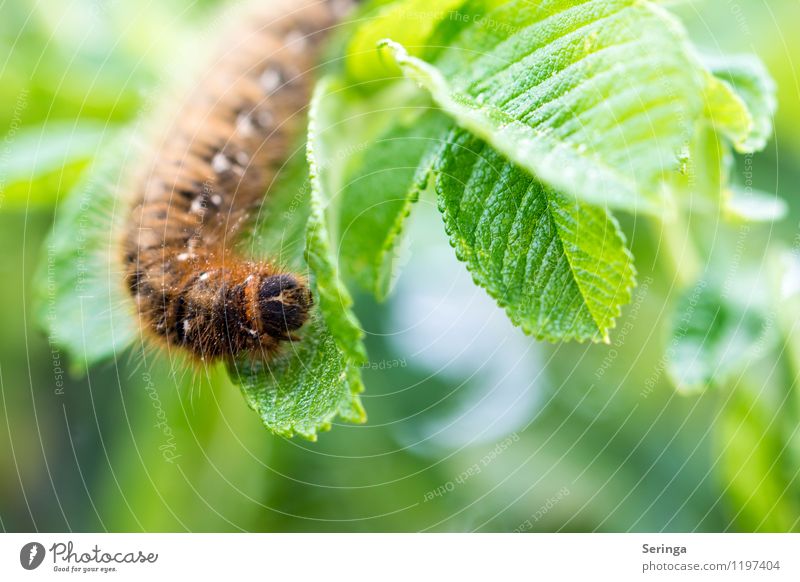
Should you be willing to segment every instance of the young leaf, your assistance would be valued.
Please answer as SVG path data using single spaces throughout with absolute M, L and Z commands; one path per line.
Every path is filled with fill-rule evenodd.
M 738 148 L 742 148 L 751 135 L 754 125 L 754 120 L 745 103 L 729 84 L 709 73 L 707 79 L 706 115 L 712 126 L 732 144 Z
M 621 306 L 629 301 L 635 276 L 632 260 L 616 222 L 606 211 L 567 198 L 540 184 L 524 171 L 507 161 L 481 140 L 462 130 L 455 130 L 436 167 L 436 188 L 447 231 L 459 259 L 466 262 L 476 282 L 487 290 L 507 312 L 512 322 L 537 338 L 549 340 L 608 341 L 608 332 L 614 325 Z
M 732 377 L 747 367 L 751 361 L 762 355 L 775 340 L 774 326 L 769 325 L 754 289 L 750 294 L 743 280 L 738 288 L 742 298 L 727 296 L 719 284 L 702 280 L 683 294 L 672 316 L 669 347 L 667 351 L 667 371 L 677 390 L 684 394 L 696 393 L 712 386 L 722 386 Z
M 74 373 L 81 373 L 94 364 L 121 353 L 136 338 L 136 327 L 132 309 L 128 302 L 116 256 L 118 229 L 124 217 L 118 182 L 123 161 L 131 153 L 132 141 L 122 137 L 115 145 L 111 146 L 84 180 L 58 208 L 54 229 L 45 245 L 45 254 L 36 280 L 37 297 L 36 314 L 39 324 L 49 331 L 50 341 L 59 346 L 70 356 L 70 366 Z
M 395 110 L 388 110 L 383 114 L 400 119 L 365 151 L 361 162 L 345 181 L 340 221 L 342 266 L 345 275 L 382 300 L 387 297 L 394 267 L 392 258 L 406 219 L 426 183 L 436 150 L 441 147 L 441 139 L 452 122 L 437 110 L 412 110 L 409 117 Z
M 274 360 L 267 362 L 256 360 L 240 360 L 229 368 L 232 380 L 241 386 L 245 398 L 251 408 L 259 415 L 266 427 L 276 434 L 289 437 L 296 434 L 315 442 L 317 431 L 329 429 L 334 418 L 338 415 L 344 420 L 357 423 L 364 422 L 366 416 L 358 395 L 363 389 L 359 369 L 341 352 L 321 316 L 317 314 L 303 331 L 303 341 L 293 344 Z
M 773 119 L 777 106 L 776 85 L 763 63 L 755 55 L 741 55 L 705 60 L 713 76 L 709 75 L 707 114 L 719 131 L 728 138 L 740 153 L 753 153 L 764 149 L 772 133 Z
M 392 41 L 384 42 L 405 74 L 425 86 L 437 103 L 463 126 L 492 145 L 495 149 L 554 189 L 595 204 L 660 214 L 671 206 L 663 187 L 664 175 L 678 167 L 678 156 L 703 111 L 704 72 L 694 55 L 681 26 L 661 8 L 642 0 L 532 3 L 522 0 L 499 3 L 472 0 L 460 7 L 465 17 L 457 22 L 443 21 L 440 28 L 456 28 L 449 45 L 432 64 L 410 55 L 404 47 Z
M 356 82 L 400 75 L 400 71 L 393 62 L 382 57 L 378 48 L 379 41 L 390 36 L 410 49 L 415 56 L 420 56 L 426 50 L 426 42 L 438 24 L 460 6 L 466 0 L 438 0 L 433 6 L 430 0 L 408 0 L 401 2 L 392 2 L 380 7 L 370 19 L 369 25 L 358 27 L 348 45 L 346 51 L 345 67 L 349 78 Z
M 335 198 L 339 194 L 336 173 L 340 171 L 342 160 L 332 164 L 320 162 L 331 156 L 324 134 L 330 130 L 331 119 L 336 119 L 330 111 L 335 101 L 333 78 L 327 77 L 319 82 L 312 97 L 309 113 L 309 124 L 307 152 L 310 181 L 310 214 L 308 220 L 306 243 L 306 260 L 315 277 L 316 288 L 319 298 L 319 309 L 339 347 L 354 363 L 366 361 L 366 353 L 362 343 L 363 332 L 351 308 L 353 301 L 348 290 L 340 278 L 335 243 L 337 233 L 331 233 L 329 225 L 338 225 L 339 202 Z M 323 103 L 327 98 L 330 103 Z

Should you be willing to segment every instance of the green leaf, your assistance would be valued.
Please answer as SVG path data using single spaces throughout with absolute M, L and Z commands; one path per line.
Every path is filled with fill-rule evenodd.
M 266 427 L 276 434 L 288 437 L 297 434 L 315 442 L 317 431 L 330 429 L 333 419 L 338 415 L 346 421 L 358 423 L 365 421 L 366 416 L 358 394 L 364 390 L 359 370 L 341 351 L 318 313 L 303 331 L 303 340 L 293 344 L 275 359 L 268 362 L 241 360 L 229 368 L 231 379 L 240 386 L 248 404 L 261 418 Z
M 630 300 L 635 275 L 632 260 L 616 222 L 606 211 L 565 197 L 535 181 L 530 175 L 507 161 L 481 140 L 462 130 L 456 130 L 436 167 L 436 188 L 447 231 L 459 259 L 466 262 L 477 284 L 483 286 L 506 310 L 513 323 L 539 339 L 607 341 L 622 306 Z
M 453 122 L 436 110 L 411 108 L 410 111 L 388 109 L 382 113 L 398 121 L 368 147 L 356 168 L 346 177 L 341 207 L 340 228 L 342 235 L 340 254 L 345 275 L 382 300 L 387 297 L 395 267 L 394 255 L 406 219 L 426 184 L 436 151 L 441 147 L 441 139 Z
M 705 60 L 713 76 L 709 75 L 707 94 L 707 114 L 719 131 L 726 136 L 740 153 L 753 153 L 764 149 L 772 134 L 774 114 L 777 108 L 776 85 L 763 63 L 755 55 L 741 55 Z
M 308 220 L 306 243 L 306 260 L 315 277 L 316 290 L 319 296 L 319 309 L 339 347 L 352 361 L 358 363 L 366 361 L 366 354 L 362 340 L 364 334 L 357 319 L 351 309 L 353 302 L 351 295 L 340 277 L 335 243 L 338 239 L 338 233 L 330 231 L 330 225 L 338 226 L 339 203 L 338 199 L 342 160 L 332 163 L 325 161 L 333 158 L 332 149 L 335 145 L 326 143 L 326 132 L 330 132 L 331 128 L 326 120 L 337 119 L 336 112 L 340 110 L 335 93 L 334 80 L 327 76 L 318 83 L 310 104 L 307 153 L 310 181 L 310 212 Z
M 788 206 L 786 202 L 775 194 L 760 191 L 737 186 L 733 186 L 729 191 L 727 199 L 726 208 L 728 218 L 754 222 L 770 222 L 782 219 L 788 214 Z
M 746 387 L 737 387 L 727 399 L 715 429 L 715 446 L 720 463 L 722 479 L 726 485 L 725 495 L 732 519 L 739 531 L 754 532 L 788 532 L 797 527 L 797 517 L 800 513 L 800 507 L 792 495 L 795 489 L 792 483 L 796 474 L 796 468 L 789 460 L 786 446 L 781 437 L 780 419 L 789 412 L 785 410 L 770 411 L 765 402 L 764 394 L 755 394 L 748 391 Z
M 325 320 L 319 312 L 315 311 L 310 322 L 300 331 L 301 341 L 285 346 L 275 359 L 267 362 L 242 358 L 228 368 L 232 381 L 240 387 L 249 405 L 260 417 L 265 426 L 272 432 L 285 436 L 296 434 L 315 441 L 317 431 L 329 429 L 336 414 L 349 422 L 364 422 L 366 417 L 358 395 L 363 389 L 360 371 L 338 346 Z M 266 196 L 251 236 L 243 245 L 250 256 L 277 259 L 282 264 L 299 269 L 307 268 L 303 259 L 307 225 L 311 211 L 309 194 L 311 189 L 306 159 L 302 154 L 291 157 Z
M 689 145 L 688 154 L 679 172 L 669 181 L 675 193 L 684 198 L 694 211 L 713 213 L 721 212 L 726 219 L 753 222 L 770 222 L 784 218 L 788 211 L 786 203 L 776 195 L 758 191 L 752 188 L 729 184 L 735 166 L 731 145 L 709 123 L 702 123 Z
M 724 206 L 729 179 L 734 167 L 734 161 L 730 146 L 708 123 L 702 122 L 689 144 L 679 172 L 672 176 L 670 183 L 675 195 L 685 200 L 693 210 L 711 213 L 715 213 Z
M 104 136 L 112 131 L 105 123 L 84 120 L 75 122 L 51 122 L 41 125 L 26 127 L 18 132 L 10 132 L 6 139 L 10 145 L 6 155 L 0 161 L 0 206 L 19 207 L 54 204 L 60 194 L 73 188 L 86 167 L 94 156 Z
M 305 144 L 303 140 L 289 156 L 266 193 L 263 202 L 259 208 L 252 227 L 241 242 L 241 250 L 249 256 L 260 258 L 268 257 L 289 268 L 301 271 L 308 270 L 304 257 L 307 222 L 310 211 L 309 204 L 310 183 L 308 165 L 305 156 Z
M 450 16 L 466 0 L 440 0 L 433 5 L 430 0 L 409 0 L 402 2 L 392 2 L 380 7 L 371 17 L 369 25 L 358 27 L 347 46 L 345 57 L 345 67 L 349 78 L 355 82 L 369 81 L 386 77 L 400 75 L 400 70 L 392 60 L 384 58 L 378 49 L 379 41 L 390 36 L 410 49 L 415 56 L 421 56 L 426 50 L 426 42 L 439 23 Z
M 110 357 L 117 357 L 139 337 L 134 308 L 124 288 L 116 256 L 118 235 L 125 219 L 126 203 L 117 184 L 124 176 L 122 170 L 126 159 L 137 150 L 132 139 L 126 138 L 109 148 L 86 179 L 58 209 L 55 227 L 47 242 L 36 282 L 36 318 L 49 332 L 51 341 L 68 353 L 72 370 L 78 373 Z M 351 421 L 364 421 L 364 414 L 358 395 L 363 389 L 359 369 L 350 363 L 336 346 L 322 318 L 315 314 L 314 320 L 301 331 L 302 339 L 290 345 L 270 363 L 244 361 L 231 370 L 231 375 L 268 428 L 284 435 L 294 432 L 313 440 L 316 429 L 327 429 L 336 413 Z M 277 258 L 282 264 L 298 266 L 302 264 L 304 229 L 308 216 L 307 166 L 295 160 L 281 176 L 266 198 L 254 235 L 243 243 L 250 255 Z
M 754 124 L 753 118 L 744 102 L 729 84 L 709 73 L 708 78 L 706 106 L 706 115 L 711 123 L 729 142 L 740 149 L 750 137 Z
M 54 229 L 47 241 L 36 281 L 36 318 L 49 333 L 50 341 L 68 353 L 72 372 L 82 373 L 94 364 L 121 353 L 133 342 L 137 335 L 132 307 L 123 286 L 116 255 L 118 230 L 124 218 L 124 202 L 119 196 L 120 169 L 134 147 L 130 138 L 123 137 L 110 147 L 83 181 L 58 208 Z
M 800 319 L 800 250 L 795 245 L 790 249 L 777 245 L 771 251 L 766 265 L 770 287 L 770 299 L 777 327 L 783 340 L 781 346 L 786 349 L 782 355 L 794 371 L 800 370 L 800 328 L 797 324 Z M 793 418 L 800 421 L 800 384 L 794 382 L 784 385 L 794 408 Z M 795 456 L 800 461 L 800 431 L 791 438 Z
M 406 75 L 426 88 L 437 103 L 463 126 L 492 145 L 495 149 L 554 189 L 594 204 L 661 214 L 672 207 L 663 186 L 665 175 L 677 169 L 680 153 L 703 113 L 704 71 L 695 56 L 680 25 L 660 7 L 643 0 L 596 0 L 584 2 L 551 1 L 532 3 L 522 0 L 499 3 L 471 0 L 461 7 L 464 17 L 458 21 L 444 20 L 437 34 L 448 38 L 449 45 L 432 64 L 410 55 L 404 47 L 392 41 L 383 42 Z
M 670 341 L 667 351 L 667 371 L 674 385 L 679 392 L 686 394 L 696 393 L 713 386 L 721 387 L 765 352 L 776 340 L 774 326 L 769 324 L 757 288 L 751 288 L 756 284 L 737 279 L 736 283 L 730 282 L 723 286 L 714 281 L 701 280 L 693 287 L 686 290 L 677 304 L 671 320 Z M 737 295 L 728 294 L 725 289 L 738 289 Z

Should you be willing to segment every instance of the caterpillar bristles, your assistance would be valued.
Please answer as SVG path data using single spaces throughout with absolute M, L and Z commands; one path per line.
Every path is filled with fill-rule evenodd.
M 176 349 L 199 361 L 230 360 L 242 355 L 266 359 L 274 355 L 283 343 L 297 340 L 300 328 L 308 321 L 313 300 L 306 276 L 281 267 L 276 260 L 255 261 L 242 258 L 235 245 L 285 161 L 289 149 L 304 128 L 302 111 L 307 107 L 321 43 L 338 20 L 339 3 L 314 0 L 272 0 L 258 13 L 244 12 L 238 27 L 233 29 L 224 48 L 183 101 L 149 151 L 150 161 L 144 163 L 136 181 L 136 195 L 123 230 L 121 254 L 125 287 L 134 300 L 143 331 L 159 345 Z

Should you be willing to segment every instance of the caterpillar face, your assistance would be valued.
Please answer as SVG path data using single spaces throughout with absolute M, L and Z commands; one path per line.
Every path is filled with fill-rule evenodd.
M 219 54 L 165 126 L 138 187 L 121 247 L 126 286 L 135 302 L 142 327 L 157 340 L 201 359 L 230 358 L 246 351 L 266 358 L 278 350 L 282 342 L 295 340 L 295 334 L 307 321 L 314 302 L 306 278 L 281 269 L 275 261 L 248 261 L 237 255 L 232 245 L 261 201 L 305 123 L 303 112 L 308 102 L 320 43 L 339 17 L 340 3 L 315 0 L 272 0 L 259 13 L 245 14 Z
M 291 332 L 297 330 L 304 325 L 308 317 L 309 311 L 313 303 L 313 298 L 306 284 L 298 280 L 294 275 L 285 273 L 278 275 L 274 275 L 264 278 L 259 286 L 258 301 L 260 312 L 260 320 L 264 330 L 271 336 L 280 339 L 290 339 Z

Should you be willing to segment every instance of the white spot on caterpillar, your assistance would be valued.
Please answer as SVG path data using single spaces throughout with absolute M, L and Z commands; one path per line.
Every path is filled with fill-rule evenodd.
M 235 158 L 239 165 L 246 166 L 249 162 L 249 156 L 244 152 L 238 152 L 235 157 Z
M 189 332 L 191 328 L 191 322 L 187 319 L 185 319 L 182 325 L 184 334 Z
M 221 173 L 226 171 L 230 169 L 231 167 L 230 161 L 228 159 L 225 155 L 221 153 L 216 153 L 212 159 L 211 165 L 213 170 L 217 173 Z
M 205 208 L 204 200 L 202 196 L 197 196 L 192 202 L 190 207 L 190 211 L 194 213 L 201 213 Z
M 199 276 L 199 280 L 202 281 L 206 281 L 209 277 L 210 276 L 208 272 L 204 272 Z
M 257 115 L 256 120 L 259 126 L 265 129 L 271 126 L 273 121 L 273 117 L 272 113 L 266 110 L 261 110 Z
M 352 9 L 353 5 L 352 0 L 332 0 L 330 4 L 332 13 L 336 18 L 337 20 L 342 18 Z
M 192 256 L 188 253 L 180 253 L 176 258 L 177 260 L 182 262 L 187 260 Z
M 149 181 L 147 187 L 146 198 L 149 196 L 156 198 L 161 197 L 166 193 L 166 186 L 163 181 L 156 179 Z
M 253 134 L 254 129 L 253 122 L 249 114 L 245 113 L 241 113 L 237 116 L 236 123 L 236 127 L 238 132 L 244 136 L 249 136 Z
M 270 93 L 274 91 L 281 86 L 282 82 L 283 82 L 281 73 L 277 70 L 273 68 L 267 68 L 262 74 L 259 79 L 259 82 L 262 88 L 265 92 Z
M 222 197 L 218 194 L 213 194 L 210 199 L 212 203 L 213 204 L 218 207 L 221 205 L 222 201 Z
M 258 333 L 256 330 L 247 328 L 247 332 L 253 337 L 258 337 Z
M 291 30 L 284 38 L 284 43 L 291 51 L 299 54 L 305 52 L 309 44 L 308 39 L 300 30 Z
M 244 281 L 245 284 L 249 283 L 253 278 L 254 277 L 251 273 L 251 275 L 248 275 Z

